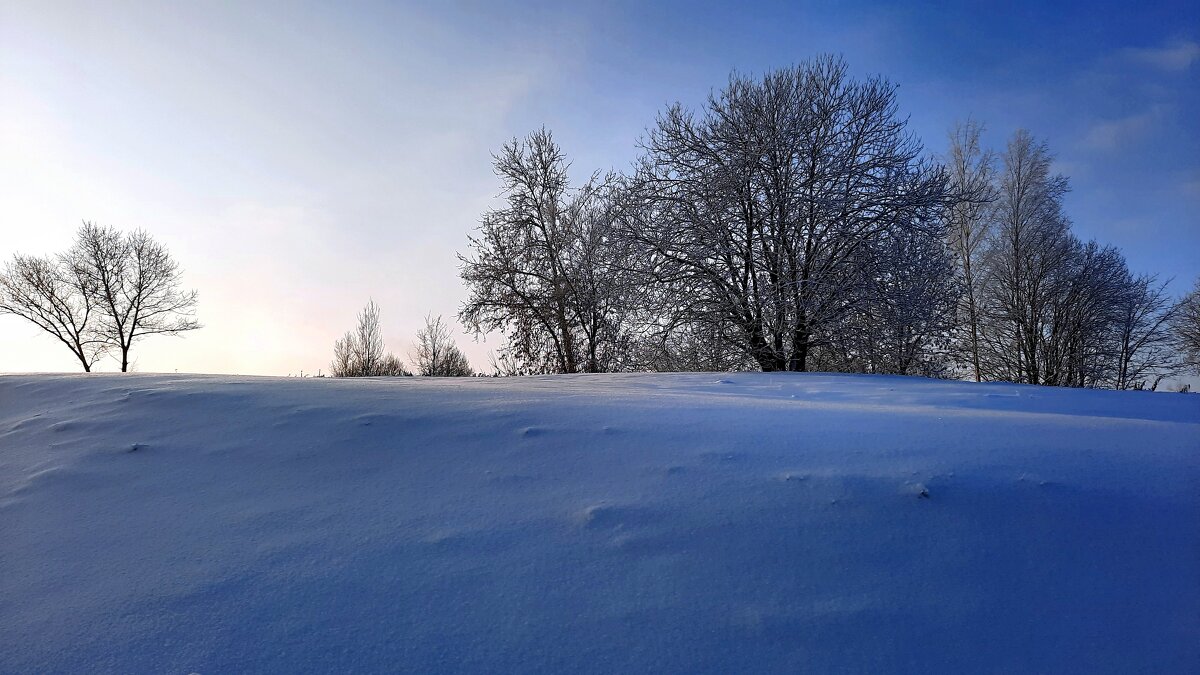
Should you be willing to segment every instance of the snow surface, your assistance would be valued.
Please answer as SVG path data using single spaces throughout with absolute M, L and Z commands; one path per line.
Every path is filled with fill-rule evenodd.
M 887 377 L 778 374 L 686 374 L 430 380 L 424 378 L 349 380 L 136 375 L 0 376 L 0 672 L 457 672 L 1200 672 L 1200 395 L 1084 391 Z

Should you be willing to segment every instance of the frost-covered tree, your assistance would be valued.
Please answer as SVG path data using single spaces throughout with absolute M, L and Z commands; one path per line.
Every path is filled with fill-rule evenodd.
M 1062 270 L 1074 244 L 1069 223 L 1062 209 L 1062 197 L 1069 189 L 1066 177 L 1052 172 L 1052 157 L 1045 143 L 1038 141 L 1027 131 L 1019 130 L 1008 144 L 998 185 L 995 230 L 988 247 L 987 312 L 988 334 L 980 339 L 981 365 L 987 378 L 1040 384 L 1044 382 L 1044 354 L 1040 347 L 1051 317 L 1052 303 L 1058 292 L 1056 285 L 1063 282 Z
M 403 376 L 411 374 L 404 369 L 402 362 L 391 353 L 386 352 L 380 324 L 380 311 L 378 305 L 372 299 L 359 314 L 357 327 L 335 342 L 333 362 L 330 367 L 331 377 Z
M 470 255 L 460 255 L 461 275 L 470 293 L 459 315 L 463 323 L 478 333 L 495 330 L 505 333 L 507 354 L 525 370 L 533 372 L 600 372 L 621 369 L 626 339 L 624 287 L 613 261 L 617 242 L 609 234 L 612 224 L 611 192 L 616 179 L 594 175 L 582 187 L 572 188 L 567 177 L 568 162 L 548 130 L 542 129 L 521 140 L 509 141 L 494 158 L 494 170 L 503 183 L 506 206 L 486 213 L 476 236 L 470 238 Z
M 658 372 L 726 372 L 756 370 L 758 365 L 737 347 L 736 327 L 716 321 L 694 322 L 685 310 L 669 314 L 655 315 L 644 325 L 642 334 L 636 340 L 631 359 L 634 369 Z
M 1171 323 L 1171 330 L 1182 360 L 1183 366 L 1195 374 L 1200 374 L 1200 278 L 1198 278 L 1192 289 L 1179 303 Z
M 1176 373 L 1180 366 L 1180 359 L 1171 330 L 1172 322 L 1183 307 L 1174 303 L 1166 290 L 1167 282 L 1159 282 L 1154 275 L 1127 275 L 1124 281 L 1124 291 L 1117 304 L 1114 324 L 1115 334 L 1115 365 L 1110 384 L 1114 389 L 1156 389 L 1162 380 Z
M 490 352 L 488 357 L 489 363 L 492 369 L 491 377 L 507 377 L 532 375 L 541 373 L 533 371 L 526 363 L 518 361 L 514 356 L 512 350 L 502 350 L 499 352 Z
M 1116 248 L 1091 242 L 1084 243 L 1068 232 L 1066 247 L 1049 276 L 1040 282 L 1043 286 L 1046 311 L 1034 353 L 1039 365 L 1040 384 L 1082 387 L 1101 386 L 1113 373 L 1117 349 L 1115 331 L 1121 304 L 1125 300 L 1130 277 L 1124 258 Z
M 599 176 L 571 189 L 564 155 L 545 129 L 505 145 L 493 160 L 504 185 L 505 206 L 487 213 L 461 269 L 471 294 L 459 316 L 475 332 L 502 330 L 508 342 L 494 364 L 498 374 L 631 370 L 824 370 L 954 376 L 1076 387 L 1152 388 L 1177 366 L 1173 344 L 1189 343 L 1187 303 L 1175 309 L 1154 277 L 1132 275 L 1120 250 L 1076 238 L 1062 204 L 1069 180 L 1055 171 L 1048 145 L 1020 129 L 998 157 L 981 145 L 983 126 L 970 120 L 954 129 L 941 165 L 928 159 L 896 106 L 895 86 L 882 78 L 854 79 L 841 59 L 824 57 L 757 78 L 736 74 L 697 111 L 670 105 L 649 129 L 630 177 Z
M 466 356 L 454 343 L 449 325 L 444 323 L 441 316 L 433 318 L 427 314 L 424 327 L 418 331 L 416 344 L 410 358 L 418 374 L 423 376 L 444 377 L 455 377 L 470 376 L 474 373 Z
M 708 326 L 701 334 L 719 334 L 763 370 L 807 370 L 812 352 L 828 342 L 833 328 L 850 307 L 864 280 L 854 269 L 861 251 L 895 224 L 933 221 L 952 199 L 945 171 L 922 158 L 922 148 L 897 110 L 894 85 L 880 78 L 854 80 L 840 59 L 826 57 L 754 78 L 735 74 L 721 92 L 713 94 L 702 112 L 694 113 L 677 104 L 668 108 L 649 132 L 637 175 L 640 205 L 626 221 L 625 235 L 638 244 L 641 277 L 680 289 L 675 298 L 688 323 Z
M 1046 145 L 1022 129 L 1013 136 L 1003 156 L 1003 168 L 996 180 L 992 227 L 983 244 L 983 254 L 976 261 L 959 257 L 960 271 L 969 261 L 975 277 L 980 372 L 982 378 L 1059 386 L 1129 388 L 1153 388 L 1176 368 L 1168 327 L 1174 309 L 1163 287 L 1153 276 L 1131 274 L 1119 249 L 1081 241 L 1073 234 L 1061 202 L 1069 188 L 1067 178 L 1052 171 L 1053 158 Z
M 949 341 L 955 318 L 955 301 L 958 296 L 952 253 L 946 247 L 944 222 L 908 223 L 891 228 L 879 238 L 860 248 L 856 268 L 862 276 L 859 289 L 847 302 L 850 306 L 837 323 L 826 344 L 815 351 L 815 363 L 821 370 L 936 376 L 946 376 L 949 369 Z
M 956 308 L 958 315 L 955 334 L 956 351 L 968 364 L 975 381 L 982 381 L 982 370 L 980 362 L 980 331 L 982 294 L 985 279 L 983 253 L 991 228 L 996 191 L 994 154 L 982 147 L 980 138 L 984 127 L 973 119 L 957 125 L 950 135 L 950 145 L 944 161 L 949 173 L 951 184 L 958 197 L 947 213 L 947 237 L 955 259 L 960 294 Z

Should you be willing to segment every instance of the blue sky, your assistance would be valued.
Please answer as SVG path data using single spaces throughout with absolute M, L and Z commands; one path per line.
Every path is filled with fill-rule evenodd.
M 555 132 L 581 176 L 595 169 L 623 169 L 634 159 L 637 139 L 668 101 L 697 105 L 735 69 L 755 73 L 827 52 L 842 54 L 858 75 L 883 74 L 898 84 L 901 107 L 931 153 L 943 150 L 947 128 L 969 115 L 988 124 L 988 142 L 998 149 L 1019 126 L 1047 140 L 1074 187 L 1066 202 L 1078 234 L 1122 247 L 1134 269 L 1178 278 L 1173 290 L 1183 291 L 1200 272 L 1200 11 L 1195 3 L 987 3 L 890 5 L 866 3 L 325 3 L 67 3 L 0 0 L 0 257 L 63 249 L 81 219 L 148 230 L 171 246 L 201 296 L 200 317 L 207 327 L 183 340 L 160 338 L 140 347 L 137 369 L 282 374 L 326 368 L 333 343 L 369 296 L 381 303 L 389 347 L 404 354 L 425 313 L 453 315 L 462 297 L 454 255 L 498 192 L 488 155 L 507 139 L 545 124 Z M 69 353 L 12 317 L 0 318 L 0 371 L 73 369 Z M 495 340 L 478 345 L 462 340 L 481 369 Z

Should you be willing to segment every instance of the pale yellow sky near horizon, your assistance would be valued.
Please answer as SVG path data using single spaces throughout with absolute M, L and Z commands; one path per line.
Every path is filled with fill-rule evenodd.
M 119 10 L 31 4 L 5 7 L 0 24 L 0 111 L 0 257 L 63 251 L 83 219 L 124 229 L 142 228 L 167 245 L 184 269 L 184 283 L 199 292 L 198 319 L 205 327 L 180 338 L 151 336 L 133 350 L 135 370 L 282 375 L 327 370 L 334 340 L 353 325 L 357 311 L 372 297 L 381 307 L 387 347 L 404 359 L 425 313 L 442 314 L 460 330 L 456 338 L 477 369 L 485 370 L 496 339 L 479 345 L 453 319 L 464 296 L 455 253 L 466 249 L 468 235 L 499 190 L 486 150 L 511 136 L 505 114 L 540 79 L 550 77 L 548 61 L 482 44 L 466 50 L 458 37 L 413 11 L 389 25 L 406 29 L 388 44 L 325 45 L 309 40 L 321 16 L 280 17 L 247 9 L 215 15 L 178 6 Z M 0 372 L 78 370 L 71 352 L 34 326 L 14 316 L 0 316 Z M 333 38 L 344 27 L 324 22 L 320 29 Z M 106 359 L 97 369 L 114 370 L 118 364 Z

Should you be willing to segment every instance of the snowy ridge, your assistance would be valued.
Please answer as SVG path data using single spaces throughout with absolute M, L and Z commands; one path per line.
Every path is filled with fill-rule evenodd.
M 787 672 L 1189 672 L 1200 660 L 1200 396 L 970 384 L 909 378 L 802 374 L 684 374 L 485 379 L 290 379 L 168 375 L 0 376 L 0 672 Z

